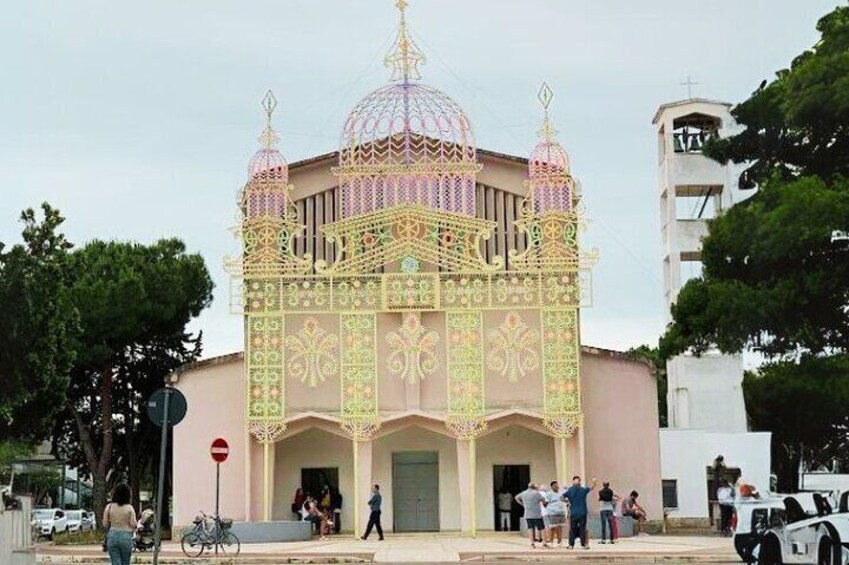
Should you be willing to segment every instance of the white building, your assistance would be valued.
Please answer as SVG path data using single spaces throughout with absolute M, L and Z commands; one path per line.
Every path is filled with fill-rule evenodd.
M 668 392 L 667 397 L 669 428 L 661 431 L 661 464 L 664 481 L 665 505 L 670 507 L 670 515 L 685 518 L 700 518 L 709 516 L 708 492 L 712 498 L 715 491 L 711 468 L 716 457 L 722 454 L 732 476 L 742 473 L 748 481 L 766 490 L 769 484 L 770 460 L 770 434 L 747 434 L 747 420 L 742 388 L 743 356 L 710 352 L 699 357 L 688 354 L 677 356 L 667 363 Z M 661 105 L 654 118 L 658 139 L 659 192 L 663 249 L 663 267 L 667 322 L 672 322 L 670 309 L 687 280 L 701 275 L 701 243 L 708 230 L 708 221 L 751 195 L 754 190 L 740 187 L 739 178 L 745 166 L 719 163 L 704 156 L 701 151 L 704 142 L 711 137 L 733 135 L 740 129 L 729 112 L 730 104 L 697 98 Z

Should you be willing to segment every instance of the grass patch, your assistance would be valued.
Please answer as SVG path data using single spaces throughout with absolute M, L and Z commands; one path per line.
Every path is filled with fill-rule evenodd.
M 94 531 L 57 533 L 54 536 L 53 542 L 57 545 L 98 545 L 102 544 L 105 538 L 105 533 L 99 530 Z M 171 540 L 171 533 L 170 529 L 162 529 L 162 541 Z
M 104 539 L 104 532 L 96 530 L 95 531 L 58 533 L 54 535 L 53 540 L 56 545 L 97 545 L 102 543 Z

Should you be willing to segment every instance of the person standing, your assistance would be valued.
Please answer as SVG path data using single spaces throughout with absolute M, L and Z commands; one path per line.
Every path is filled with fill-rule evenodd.
M 545 503 L 545 500 L 537 485 L 533 482 L 529 484 L 528 489 L 517 495 L 515 499 L 524 509 L 523 514 L 529 532 L 531 549 L 536 549 L 536 530 L 545 531 L 544 522 L 542 516 L 542 509 Z M 547 541 L 543 538 L 543 547 L 548 547 Z
M 733 490 L 727 481 L 723 479 L 720 481 L 720 485 L 717 491 L 717 499 L 719 504 L 720 514 L 720 531 L 723 536 L 727 536 L 731 535 L 731 522 L 734 509 L 735 498 Z
M 583 549 L 588 550 L 589 548 L 586 537 L 586 531 L 588 511 L 587 502 L 587 496 L 595 487 L 597 482 L 594 478 L 590 487 L 586 487 L 582 486 L 580 476 L 573 476 L 572 484 L 563 495 L 569 500 L 570 506 L 570 518 L 569 549 L 573 549 L 576 537 L 580 539 Z
M 564 494 L 560 489 L 558 481 L 551 481 L 550 486 L 551 490 L 545 494 L 546 502 L 545 508 L 548 521 L 548 539 L 553 545 L 556 538 L 558 547 L 562 545 L 563 539 L 563 531 L 566 521 L 566 506 L 564 500 Z
M 599 500 L 601 531 L 601 539 L 599 543 L 603 544 L 607 543 L 607 538 L 611 544 L 615 543 L 614 528 L 614 514 L 616 503 L 616 496 L 610 487 L 610 483 L 605 481 L 602 488 L 599 492 Z
M 303 513 L 302 515 L 303 508 L 306 498 L 302 488 L 297 488 L 294 494 L 291 505 L 291 511 L 297 521 L 303 518 Z
M 499 523 L 501 531 L 511 531 L 511 519 L 512 513 L 513 495 L 503 489 L 497 494 L 497 503 L 499 514 Z
M 382 496 L 379 490 L 379 484 L 374 484 L 372 490 L 372 495 L 368 502 L 370 513 L 366 531 L 364 535 L 360 538 L 363 540 L 367 540 L 373 528 L 375 528 L 379 537 L 379 541 L 384 541 L 384 536 L 380 520 L 381 518 L 381 512 Z
M 341 530 L 341 517 L 343 498 L 338 487 L 331 487 L 331 503 L 333 510 L 334 533 L 339 534 Z
M 122 483 L 116 486 L 112 494 L 112 501 L 104 509 L 102 522 L 107 531 L 106 540 L 106 548 L 112 565 L 130 565 L 133 551 L 133 537 L 137 524 L 135 511 L 131 503 L 131 491 L 127 484 Z

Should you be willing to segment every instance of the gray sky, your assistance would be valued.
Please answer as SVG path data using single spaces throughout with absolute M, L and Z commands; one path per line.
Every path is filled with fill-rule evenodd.
M 290 162 L 336 149 L 345 114 L 369 91 L 387 82 L 382 58 L 394 35 L 396 14 L 391 0 L 243 0 L 239 2 L 200 0 L 125 2 L 82 0 L 59 2 L 29 0 L 7 3 L 0 26 L 0 191 L 0 241 L 18 241 L 18 211 L 46 200 L 67 215 L 66 234 L 79 245 L 93 238 L 147 241 L 176 235 L 205 257 L 216 283 L 215 302 L 193 327 L 204 330 L 205 357 L 242 349 L 241 320 L 229 313 L 227 281 L 221 259 L 239 249 L 228 228 L 235 224 L 236 197 L 263 123 L 259 100 L 269 86 L 280 100 L 275 120 L 284 154 Z M 556 91 L 551 113 L 583 188 L 590 225 L 584 242 L 602 253 L 595 274 L 595 305 L 583 315 L 583 343 L 621 349 L 656 340 L 663 328 L 656 142 L 651 120 L 658 105 L 687 95 L 680 83 L 689 72 L 698 83 L 694 95 L 737 103 L 816 40 L 815 21 L 841 2 L 827 0 L 411 0 L 408 17 L 413 34 L 430 61 L 422 69 L 425 82 L 447 92 L 463 106 L 472 121 L 479 147 L 526 156 L 535 143 L 541 115 L 535 95 L 543 79 Z

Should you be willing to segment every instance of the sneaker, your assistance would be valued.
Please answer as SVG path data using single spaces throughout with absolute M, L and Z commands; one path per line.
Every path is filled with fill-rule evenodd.
M 575 548 L 574 547 L 573 545 L 569 545 L 568 544 L 567 549 L 571 550 Z
M 590 548 L 590 546 L 588 545 L 582 545 L 582 549 L 587 550 L 591 549 Z

